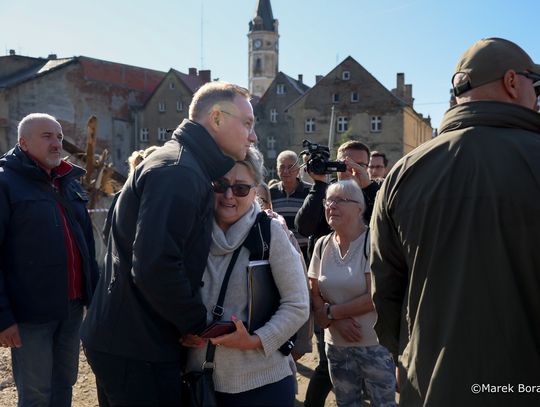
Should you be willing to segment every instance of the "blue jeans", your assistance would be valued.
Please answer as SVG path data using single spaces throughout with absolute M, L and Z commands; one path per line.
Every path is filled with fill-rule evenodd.
M 81 301 L 77 300 L 69 302 L 69 314 L 67 319 L 41 323 L 19 323 L 18 327 L 22 343 L 22 348 L 15 348 L 11 350 L 13 374 L 18 394 L 18 407 L 50 407 L 70 407 L 72 402 L 72 386 L 77 382 L 80 337 L 79 331 L 83 316 L 83 305 Z

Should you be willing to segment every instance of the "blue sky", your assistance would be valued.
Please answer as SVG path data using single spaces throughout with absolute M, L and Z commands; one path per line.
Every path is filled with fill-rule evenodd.
M 274 15 L 279 21 L 280 43 L 280 70 L 293 77 L 303 73 L 305 83 L 312 87 L 316 74 L 324 75 L 350 54 L 389 89 L 395 87 L 396 72 L 404 72 L 406 83 L 412 84 L 416 111 L 431 117 L 433 127 L 438 127 L 443 114 L 448 107 L 450 79 L 457 60 L 465 49 L 480 38 L 496 36 L 510 39 L 524 48 L 536 62 L 540 64 L 539 0 L 494 1 L 360 0 L 271 0 Z M 19 54 L 38 57 L 54 53 L 59 57 L 86 56 L 165 71 L 172 67 L 186 73 L 189 67 L 211 69 L 213 77 L 247 86 L 247 39 L 248 23 L 254 14 L 257 0 L 129 0 L 95 0 L 84 2 L 63 0 L 44 2 L 36 0 L 0 0 L 2 23 L 0 30 L 0 51 L 4 54 L 13 48 Z

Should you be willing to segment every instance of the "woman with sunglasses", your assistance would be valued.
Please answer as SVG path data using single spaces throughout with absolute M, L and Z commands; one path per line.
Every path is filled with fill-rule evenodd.
M 327 190 L 324 202 L 325 217 L 333 232 L 320 238 L 315 245 L 308 273 L 311 285 L 311 295 L 316 320 L 325 330 L 325 340 L 330 376 L 335 391 L 337 406 L 342 407 L 362 406 L 362 386 L 363 382 L 372 406 L 379 407 L 395 406 L 395 369 L 392 357 L 387 349 L 380 345 L 373 327 L 377 316 L 371 299 L 371 280 L 369 260 L 369 229 L 364 225 L 363 214 L 365 209 L 364 196 L 356 181 L 352 180 L 343 180 L 330 185 Z
M 241 249 L 231 274 L 223 305 L 223 320 L 233 320 L 237 331 L 210 339 L 216 346 L 213 376 L 218 406 L 294 406 L 295 394 L 295 382 L 290 363 L 291 358 L 278 350 L 309 318 L 309 297 L 306 281 L 299 254 L 291 244 L 283 227 L 275 220 L 271 220 L 270 227 L 271 233 L 269 259 L 273 277 L 281 298 L 279 308 L 267 323 L 250 334 L 242 321 L 247 320 L 247 269 L 250 253 L 245 247 Z M 254 148 L 250 148 L 244 161 L 240 161 L 221 179 L 214 182 L 215 202 L 215 219 L 209 258 L 203 278 L 201 294 L 208 311 L 207 317 L 209 325 L 213 318 L 212 309 L 217 301 L 223 278 L 234 251 L 243 244 L 261 209 L 256 200 L 256 186 L 262 182 L 263 174 L 262 155 Z M 190 336 L 183 339 L 183 344 L 190 347 L 186 371 L 200 371 L 206 356 L 206 341 L 196 336 Z

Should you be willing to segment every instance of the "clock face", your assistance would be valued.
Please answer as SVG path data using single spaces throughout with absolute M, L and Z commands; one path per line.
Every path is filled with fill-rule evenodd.
M 258 39 L 254 41 L 254 47 L 256 48 L 260 48 L 262 45 L 262 41 L 259 39 Z

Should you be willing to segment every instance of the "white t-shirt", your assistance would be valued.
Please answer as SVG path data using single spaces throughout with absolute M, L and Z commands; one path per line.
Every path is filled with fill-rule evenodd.
M 351 242 L 348 250 L 344 257 L 341 256 L 340 250 L 334 234 L 328 241 L 322 253 L 322 261 L 319 257 L 320 246 L 325 237 L 320 238 L 315 246 L 309 268 L 308 277 L 318 279 L 319 290 L 326 301 L 332 304 L 340 304 L 348 302 L 367 293 L 366 276 L 370 279 L 369 252 L 369 236 L 364 232 L 358 238 Z M 362 340 L 358 342 L 347 342 L 331 324 L 325 331 L 325 342 L 339 346 L 371 346 L 379 344 L 373 327 L 376 321 L 376 312 L 373 311 L 353 318 L 361 325 Z

